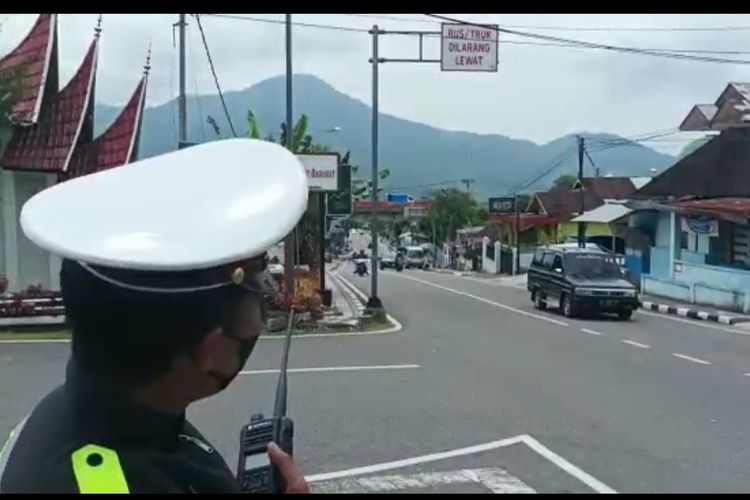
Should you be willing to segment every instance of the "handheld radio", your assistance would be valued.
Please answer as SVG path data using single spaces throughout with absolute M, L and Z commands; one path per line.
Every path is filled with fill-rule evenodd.
M 266 446 L 273 440 L 280 448 L 291 456 L 293 452 L 293 421 L 286 416 L 287 390 L 287 368 L 291 339 L 294 311 L 292 310 L 289 317 L 279 378 L 277 384 L 274 411 L 272 418 L 265 418 L 263 414 L 256 414 L 252 416 L 250 422 L 243 427 L 240 434 L 240 444 L 237 477 L 241 490 L 245 493 L 283 493 L 285 486 L 284 481 L 278 471 L 270 462 Z

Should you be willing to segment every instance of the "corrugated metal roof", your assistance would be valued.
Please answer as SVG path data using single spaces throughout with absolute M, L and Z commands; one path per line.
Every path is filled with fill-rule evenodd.
M 610 223 L 628 215 L 633 210 L 620 203 L 608 203 L 587 212 L 571 220 L 573 222 L 591 222 Z
M 721 198 L 699 199 L 676 202 L 669 205 L 677 208 L 697 210 L 707 212 L 726 213 L 738 215 L 750 216 L 750 198 L 728 197 Z

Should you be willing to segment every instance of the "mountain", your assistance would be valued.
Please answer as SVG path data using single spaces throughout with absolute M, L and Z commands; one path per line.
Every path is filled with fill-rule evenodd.
M 472 188 L 480 199 L 507 193 L 512 187 L 550 171 L 524 190 L 543 190 L 560 174 L 577 172 L 576 138 L 572 134 L 541 145 L 525 140 L 513 139 L 500 135 L 488 135 L 459 131 L 450 131 L 385 114 L 380 114 L 380 168 L 390 168 L 391 175 L 385 182 L 384 189 L 420 195 L 432 189 L 459 184 L 460 178 L 474 178 Z M 337 151 L 351 150 L 351 163 L 360 166 L 360 176 L 370 169 L 371 109 L 369 105 L 340 92 L 313 75 L 294 75 L 294 109 L 295 118 L 304 113 L 310 118 L 310 131 L 317 142 L 327 144 Z M 225 100 L 238 135 L 245 135 L 247 110 L 252 109 L 262 127 L 262 136 L 272 133 L 278 137 L 279 127 L 285 116 L 285 78 L 280 76 L 265 80 L 245 90 L 225 93 Z M 599 150 L 601 143 L 623 139 L 610 134 L 583 134 L 601 175 L 647 176 L 652 168 L 660 170 L 673 164 L 676 159 L 638 144 Z M 145 109 L 139 153 L 141 159 L 175 149 L 177 144 L 176 101 Z M 217 137 L 206 120 L 207 115 L 213 116 L 226 137 L 232 136 L 217 95 L 188 96 L 188 139 L 201 142 Z M 94 114 L 98 134 L 114 120 L 120 108 L 98 103 Z M 594 175 L 591 163 L 586 159 L 586 175 Z M 562 155 L 566 160 L 556 168 L 552 168 Z M 337 133 L 323 132 L 339 126 Z

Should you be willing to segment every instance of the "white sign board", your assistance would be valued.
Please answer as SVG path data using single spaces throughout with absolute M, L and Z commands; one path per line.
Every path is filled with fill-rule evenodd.
M 337 153 L 323 153 L 319 154 L 298 154 L 297 156 L 305 168 L 307 175 L 309 191 L 318 192 L 334 192 L 338 190 L 338 171 L 339 157 Z
M 441 70 L 446 71 L 465 71 L 496 72 L 498 68 L 498 38 L 497 25 L 487 25 L 487 27 L 453 23 L 443 23 L 441 35 Z

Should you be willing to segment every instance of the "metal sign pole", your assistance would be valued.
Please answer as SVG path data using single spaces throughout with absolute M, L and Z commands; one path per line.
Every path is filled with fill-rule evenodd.
M 378 296 L 378 214 L 379 210 L 378 203 L 378 122 L 379 118 L 378 93 L 378 63 L 392 62 L 405 63 L 441 63 L 441 69 L 445 70 L 442 59 L 429 59 L 424 57 L 423 46 L 423 36 L 428 35 L 443 35 L 443 31 L 406 31 L 380 30 L 376 24 L 369 32 L 372 36 L 373 44 L 373 52 L 371 60 L 372 66 L 372 161 L 372 175 L 371 192 L 372 210 L 371 216 L 372 266 L 370 294 L 367 307 L 381 309 L 382 303 Z M 378 38 L 380 34 L 403 35 L 415 35 L 419 37 L 419 55 L 418 59 L 400 58 L 380 58 L 378 51 Z M 481 71 L 497 71 L 497 39 L 495 35 L 494 44 L 494 67 L 487 69 L 477 69 Z M 456 23 L 443 23 L 445 27 Z M 463 71 L 452 67 L 451 71 Z M 477 26 L 470 26 L 476 31 Z
M 371 260 L 371 288 L 367 307 L 373 309 L 382 309 L 382 302 L 378 297 L 378 198 L 378 158 L 379 138 L 378 133 L 379 119 L 378 90 L 378 39 L 379 31 L 378 26 L 374 25 L 371 31 L 373 43 L 372 66 L 372 149 L 371 168 L 372 172 L 371 191 L 372 208 L 371 219 L 371 243 L 372 247 Z

